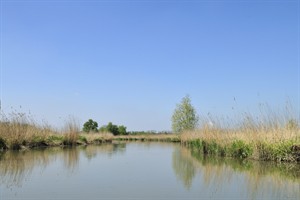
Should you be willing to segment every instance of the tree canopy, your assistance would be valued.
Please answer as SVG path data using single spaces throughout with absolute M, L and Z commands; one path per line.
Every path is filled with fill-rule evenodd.
M 89 132 L 98 132 L 98 124 L 97 122 L 92 120 L 93 119 L 89 119 L 88 121 L 84 123 L 83 127 L 83 131 L 88 133 Z
M 180 133 L 183 131 L 188 130 L 192 130 L 196 128 L 198 124 L 199 118 L 194 107 L 192 106 L 191 101 L 189 96 L 187 94 L 182 100 L 180 104 L 177 104 L 176 108 L 172 116 L 172 129 L 174 133 Z

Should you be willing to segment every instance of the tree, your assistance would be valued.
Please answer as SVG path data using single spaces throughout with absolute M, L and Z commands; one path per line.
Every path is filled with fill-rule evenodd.
M 188 130 L 192 130 L 196 128 L 198 124 L 199 118 L 194 107 L 191 105 L 191 101 L 189 96 L 187 94 L 182 100 L 180 104 L 177 104 L 176 108 L 172 116 L 172 129 L 174 133 L 180 133 L 183 131 Z
M 128 128 L 122 125 L 120 126 L 118 126 L 118 131 L 120 135 L 127 135 L 127 131 L 125 130 Z
M 113 124 L 112 125 L 112 121 L 111 123 L 110 121 L 106 127 L 107 131 L 113 134 L 114 135 L 119 135 L 119 133 L 118 126 Z
M 122 125 L 118 126 L 119 125 L 115 125 L 111 122 L 108 123 L 108 124 L 101 127 L 100 126 L 99 132 L 109 132 L 113 134 L 114 135 L 128 135 L 129 133 L 125 130 L 128 128 Z
M 83 131 L 88 133 L 89 132 L 98 132 L 98 124 L 97 122 L 92 120 L 93 119 L 89 119 L 88 121 L 84 123 L 83 127 Z

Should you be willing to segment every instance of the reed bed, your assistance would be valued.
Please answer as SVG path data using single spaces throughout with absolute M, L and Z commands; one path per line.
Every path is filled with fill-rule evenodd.
M 0 150 L 9 149 L 22 149 L 46 146 L 69 146 L 108 143 L 115 141 L 150 141 L 173 142 L 179 142 L 183 145 L 189 146 L 205 154 L 222 156 L 223 157 L 236 157 L 236 158 L 274 161 L 279 162 L 300 162 L 300 131 L 299 122 L 289 114 L 277 114 L 273 112 L 265 112 L 256 118 L 249 114 L 240 117 L 240 122 L 226 122 L 219 121 L 209 116 L 209 118 L 201 117 L 201 128 L 193 131 L 186 131 L 180 134 L 150 134 L 114 136 L 110 133 L 82 133 L 78 122 L 73 117 L 66 121 L 65 128 L 61 131 L 56 131 L 48 125 L 39 126 L 29 117 L 21 113 L 13 113 L 8 117 L 2 114 L 0 120 Z
M 64 127 L 61 131 L 57 131 L 52 128 L 48 125 L 39 126 L 36 122 L 26 115 L 22 113 L 13 113 L 8 116 L 1 114 L 0 125 L 0 150 L 12 149 L 15 150 L 29 149 L 31 148 L 47 146 L 71 146 L 80 145 L 95 144 L 107 142 L 111 142 L 113 135 L 109 133 L 94 134 L 90 133 L 90 134 L 81 133 L 79 124 L 77 120 L 73 118 L 68 119 Z
M 271 123 L 266 124 L 260 123 L 243 124 L 242 126 L 235 128 L 223 128 L 219 126 L 204 126 L 200 129 L 193 131 L 187 131 L 181 134 L 181 143 L 192 147 L 197 148 L 205 154 L 217 155 L 225 157 L 226 156 L 242 158 L 247 158 L 259 160 L 268 160 L 280 162 L 282 161 L 295 162 L 300 162 L 300 129 L 295 120 L 290 120 L 285 124 L 278 121 Z

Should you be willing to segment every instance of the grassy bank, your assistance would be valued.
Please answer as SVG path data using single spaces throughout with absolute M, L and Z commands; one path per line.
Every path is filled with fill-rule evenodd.
M 0 150 L 4 150 L 11 149 L 15 150 L 26 149 L 45 146 L 69 146 L 95 144 L 108 143 L 114 141 L 150 141 L 173 142 L 181 142 L 182 145 L 188 146 L 206 155 L 226 157 L 232 157 L 245 159 L 264 160 L 280 162 L 300 162 L 300 129 L 296 122 L 290 121 L 283 123 L 279 120 L 272 120 L 267 123 L 265 121 L 261 123 L 253 123 L 254 120 L 250 120 L 252 123 L 245 123 L 237 128 L 226 128 L 216 125 L 212 126 L 203 124 L 202 128 L 195 131 L 188 131 L 184 132 L 179 135 L 175 134 L 144 134 L 134 135 L 114 136 L 109 133 L 81 133 L 80 128 L 76 120 L 72 119 L 66 122 L 64 130 L 57 131 L 46 125 L 42 126 L 38 125 L 32 120 L 20 114 L 16 114 L 9 118 L 2 118 L 0 122 Z M 249 117 L 246 118 L 249 122 Z
M 96 144 L 108 142 L 112 142 L 113 135 L 109 133 L 95 134 L 88 134 L 80 133 L 80 128 L 75 119 L 71 119 L 65 123 L 64 129 L 60 131 L 56 131 L 47 125 L 41 126 L 37 124 L 32 120 L 23 114 L 17 113 L 18 114 L 13 114 L 9 117 L 2 116 L 0 123 L 0 150 L 5 150 L 9 149 L 18 150 L 22 149 L 39 147 L 54 146 L 70 146 L 79 145 Z
M 289 162 L 300 162 L 300 131 L 298 127 L 291 128 L 287 127 L 276 127 L 265 129 L 261 128 L 235 129 L 225 129 L 206 127 L 196 131 L 184 132 L 181 136 L 181 143 L 195 149 L 197 149 L 204 154 L 211 155 L 215 155 L 225 157 L 247 158 L 257 160 L 264 160 L 280 162 L 284 161 Z

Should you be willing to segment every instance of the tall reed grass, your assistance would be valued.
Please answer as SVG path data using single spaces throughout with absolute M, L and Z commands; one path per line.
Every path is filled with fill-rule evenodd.
M 17 150 L 45 146 L 65 146 L 84 145 L 88 144 L 95 143 L 111 142 L 113 135 L 109 133 L 93 134 L 85 134 L 80 132 L 80 125 L 78 121 L 74 117 L 70 117 L 65 123 L 64 128 L 60 131 L 55 130 L 48 125 L 38 125 L 32 118 L 27 115 L 23 113 L 12 113 L 8 115 L 1 113 L 0 118 L 0 150 L 11 149 Z
M 269 111 L 270 112 L 264 112 L 258 116 L 256 116 L 246 113 L 239 118 L 239 122 L 231 123 L 217 120 L 211 117 L 202 117 L 201 119 L 202 125 L 200 129 L 193 131 L 187 131 L 181 134 L 181 143 L 196 147 L 205 154 L 213 154 L 223 156 L 228 156 L 244 158 L 249 158 L 263 160 L 281 161 L 300 162 L 300 133 L 299 122 L 292 116 L 288 113 L 281 114 Z M 235 123 L 235 126 L 230 125 Z
M 53 134 L 55 134 L 55 130 L 54 132 L 49 125 L 42 126 L 38 125 L 29 117 L 23 113 L 12 113 L 8 116 L 1 114 L 0 127 L 0 149 L 19 149 L 23 146 L 29 146 L 31 147 L 36 145 L 39 146 L 43 145 L 48 137 Z

